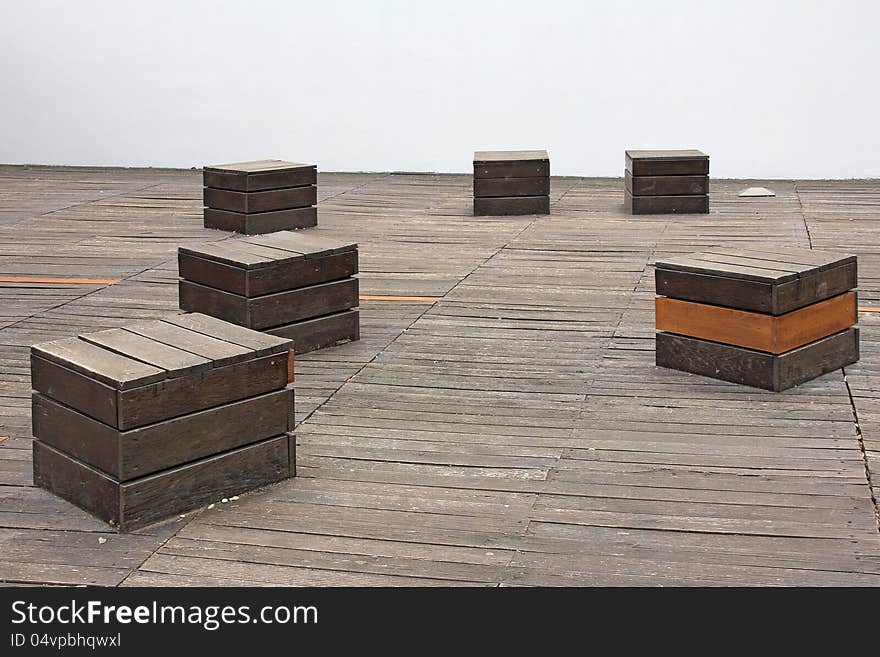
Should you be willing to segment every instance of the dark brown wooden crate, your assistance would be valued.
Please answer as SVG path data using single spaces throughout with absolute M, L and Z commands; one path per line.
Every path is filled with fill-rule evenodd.
M 217 261 L 203 258 L 181 250 L 178 255 L 179 273 L 184 279 L 247 297 L 253 297 L 337 280 L 349 277 L 358 272 L 358 251 L 352 251 L 313 258 L 304 258 L 292 261 L 281 262 L 276 266 L 257 269 L 246 269 Z
M 515 178 L 548 177 L 550 173 L 549 155 L 543 149 L 533 151 L 478 151 L 474 153 L 474 178 Z
M 709 156 L 697 150 L 626 150 L 625 155 L 626 164 L 624 168 L 635 176 L 695 175 L 709 175 Z
M 550 188 L 549 177 L 533 177 L 531 178 L 474 178 L 473 183 L 474 197 L 507 197 L 530 196 L 549 196 Z
M 858 327 L 852 327 L 841 332 L 779 355 L 663 332 L 656 333 L 656 365 L 777 392 L 790 388 L 857 361 L 859 357 Z
M 248 235 L 254 235 L 312 227 L 317 225 L 317 207 L 306 207 L 247 214 L 205 207 L 203 223 L 206 228 L 223 230 Z
M 347 278 L 341 280 L 249 298 L 182 279 L 179 284 L 179 299 L 181 309 L 203 313 L 250 328 L 262 330 L 349 309 L 359 305 L 358 290 L 358 278 Z
M 359 311 L 354 309 L 346 311 L 270 329 L 266 332 L 281 337 L 292 339 L 294 343 L 294 349 L 296 353 L 305 353 L 323 348 L 335 346 L 360 339 L 359 320 Z
M 237 191 L 248 192 L 317 184 L 316 165 L 293 163 L 280 160 L 263 160 L 257 161 L 215 165 L 210 165 L 203 168 L 204 186 Z
M 291 475 L 292 450 L 295 439 L 294 435 L 286 434 L 123 483 L 37 440 L 33 441 L 34 483 L 88 511 L 122 531 L 131 531 L 220 500 L 287 478 Z
M 32 408 L 33 435 L 39 440 L 121 481 L 129 480 L 272 437 L 292 430 L 293 388 L 288 388 L 127 431 L 121 431 L 78 412 L 39 393 L 33 393 Z
M 857 286 L 857 259 L 851 255 L 809 250 L 766 247 L 732 248 L 718 247 L 709 251 L 690 255 L 659 259 L 655 264 L 655 284 L 657 295 L 779 315 L 843 293 Z
M 528 215 L 532 214 L 541 215 L 550 213 L 549 196 L 536 196 L 532 197 L 512 197 L 474 198 L 474 216 L 482 216 Z
M 624 207 L 626 212 L 635 215 L 658 214 L 705 214 L 709 212 L 709 195 L 655 196 L 633 196 L 628 190 L 624 190 Z
M 317 201 L 316 186 L 305 186 L 254 192 L 242 192 L 204 187 L 203 192 L 204 205 L 211 208 L 242 213 L 258 213 L 295 208 L 300 208 L 315 205 Z
M 686 195 L 706 195 L 709 191 L 709 177 L 704 175 L 656 176 L 634 176 L 627 170 L 625 176 L 625 189 L 629 191 L 632 196 L 663 196 Z

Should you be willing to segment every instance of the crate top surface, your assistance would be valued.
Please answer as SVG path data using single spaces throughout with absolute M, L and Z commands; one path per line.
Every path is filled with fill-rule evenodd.
M 856 256 L 832 252 L 760 246 L 748 247 L 739 246 L 730 248 L 719 247 L 703 252 L 669 258 L 658 259 L 655 263 L 655 269 L 670 270 L 728 278 L 747 280 L 775 285 L 791 281 L 839 266 L 856 263 Z
M 31 354 L 64 366 L 119 390 L 123 390 L 197 373 L 213 368 L 285 352 L 292 347 L 292 341 L 245 328 L 200 313 L 191 313 L 158 320 L 143 321 L 124 327 L 94 332 L 31 346 Z
M 691 149 L 685 150 L 625 150 L 626 157 L 632 160 L 671 161 L 692 160 L 706 160 L 709 156 L 698 150 Z
M 280 265 L 307 259 L 339 254 L 357 250 L 357 243 L 329 237 L 315 235 L 313 231 L 278 231 L 280 232 L 202 244 L 192 247 L 179 247 L 179 253 L 197 257 L 244 269 L 258 269 Z
M 546 150 L 513 150 L 509 151 L 475 151 L 473 160 L 475 164 L 488 163 L 509 163 L 518 162 L 549 161 L 549 157 Z
M 203 171 L 232 172 L 250 174 L 255 174 L 294 169 L 315 169 L 317 165 L 313 164 L 296 163 L 280 160 L 259 160 L 254 161 L 209 165 L 203 167 Z

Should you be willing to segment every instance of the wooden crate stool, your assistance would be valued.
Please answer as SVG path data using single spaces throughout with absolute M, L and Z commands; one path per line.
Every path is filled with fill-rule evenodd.
M 207 314 L 249 328 L 293 340 L 295 352 L 302 353 L 359 339 L 359 285 L 354 275 L 358 270 L 358 244 L 314 236 L 311 232 L 282 232 L 178 248 L 180 309 Z
M 692 255 L 659 260 L 655 264 L 656 301 L 656 365 L 774 391 L 782 391 L 859 360 L 859 336 L 857 324 L 857 257 L 818 251 L 769 248 L 718 248 Z
M 474 216 L 550 214 L 549 195 L 550 188 L 549 175 L 549 157 L 545 150 L 537 151 L 479 151 L 474 153 L 473 168 Z
M 203 172 L 204 226 L 248 235 L 270 233 L 278 231 L 310 227 L 317 225 L 317 174 L 315 165 L 293 163 L 280 160 L 257 161 L 205 166 Z
M 33 346 L 31 351 L 34 482 L 88 511 L 124 532 L 295 475 L 294 392 L 287 384 L 290 341 L 246 329 L 203 315 L 191 314 L 90 333 Z
M 625 179 L 625 210 L 631 214 L 704 214 L 709 212 L 709 157 L 698 150 L 626 150 L 625 155 L 626 160 Z

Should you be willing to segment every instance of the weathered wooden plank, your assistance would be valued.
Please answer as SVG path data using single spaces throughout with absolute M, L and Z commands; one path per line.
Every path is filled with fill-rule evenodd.
M 204 166 L 203 171 L 203 186 L 245 192 L 249 192 L 316 184 L 317 180 L 316 165 L 312 165 L 288 162 L 281 160 L 264 160 L 258 161 Z
M 315 186 L 304 186 L 253 192 L 242 192 L 204 187 L 203 199 L 205 207 L 247 214 L 306 207 L 316 204 L 317 200 L 317 191 Z
M 474 153 L 473 163 L 474 167 L 474 178 L 511 178 L 548 177 L 550 173 L 549 156 L 545 150 L 534 150 L 532 151 L 478 151 Z
M 199 355 L 211 361 L 213 368 L 247 360 L 256 356 L 255 351 L 235 343 L 220 339 L 194 331 L 163 321 L 155 320 L 126 325 L 125 330 L 148 337 L 156 341 Z
M 290 477 L 290 436 L 283 435 L 122 484 L 104 474 L 39 441 L 34 441 L 34 475 L 35 483 L 72 502 L 122 531 L 131 531 L 177 514 L 190 511 L 206 504 Z
M 255 357 L 286 353 L 292 346 L 292 342 L 286 339 L 268 335 L 241 327 L 205 314 L 194 313 L 171 316 L 162 321 L 177 326 L 242 346 L 253 351 Z
M 358 306 L 358 279 L 348 278 L 340 280 L 249 298 L 184 280 L 179 283 L 180 307 L 184 310 L 203 313 L 253 329 L 266 329 L 349 309 Z
M 841 331 L 857 322 L 857 305 L 855 292 L 849 292 L 781 315 L 750 312 L 712 305 L 661 297 L 655 299 L 656 328 L 662 331 L 778 354 L 788 351 Z
M 234 232 L 246 235 L 255 235 L 275 232 L 313 227 L 317 225 L 317 208 L 312 206 L 251 213 L 237 212 L 208 207 L 204 208 L 203 225 L 208 228 Z
M 38 344 L 31 347 L 32 358 L 36 357 L 59 364 L 95 380 L 118 389 L 125 389 L 161 380 L 167 377 L 168 372 L 164 369 L 116 353 L 84 341 L 79 338 L 67 338 L 62 340 Z
M 698 150 L 625 150 L 626 169 L 634 176 L 671 175 L 709 175 L 709 157 Z
M 213 367 L 213 363 L 208 359 L 130 331 L 119 328 L 79 335 L 80 340 L 96 345 L 108 350 L 167 371 L 169 376 L 184 376 Z
M 780 355 L 776 355 L 669 333 L 656 333 L 656 365 L 775 391 L 782 391 L 857 361 L 859 356 L 858 329 L 854 327 Z
M 699 195 L 633 196 L 629 190 L 624 190 L 624 208 L 627 213 L 635 215 L 666 214 L 709 214 L 709 195 Z
M 633 176 L 631 172 L 626 170 L 624 180 L 625 189 L 630 192 L 632 196 L 665 196 L 688 195 L 707 195 L 709 191 L 709 177 L 705 175 L 641 176 Z
M 178 259 L 180 275 L 184 279 L 243 296 L 252 297 L 300 288 L 350 277 L 358 272 L 358 256 L 356 251 L 279 263 L 275 266 L 256 269 L 245 269 L 208 259 L 198 257 L 188 252 L 179 252 Z
M 550 205 L 549 196 L 523 196 L 519 197 L 474 197 L 474 216 L 528 215 L 532 214 L 541 215 L 550 213 Z
M 475 197 L 508 197 L 531 196 L 548 196 L 550 192 L 550 179 L 546 177 L 516 178 L 481 178 L 475 177 L 473 181 L 473 193 Z
M 669 265 L 671 261 L 657 261 L 655 271 L 655 290 L 661 295 L 691 301 L 731 307 L 743 310 L 762 312 L 780 315 L 844 293 L 857 285 L 857 264 L 851 263 L 814 272 L 800 273 L 707 262 L 702 260 L 687 258 L 676 258 L 672 269 Z
M 266 330 L 269 334 L 292 339 L 295 352 L 300 354 L 342 344 L 360 339 L 359 310 L 349 310 Z
M 48 445 L 106 473 L 118 481 L 126 481 L 277 435 L 292 430 L 291 418 L 294 401 L 292 388 L 231 403 L 128 431 L 121 431 L 91 418 L 38 393 L 33 394 L 32 416 L 34 436 Z
M 121 430 L 132 429 L 175 417 L 284 388 L 287 383 L 288 351 L 206 370 L 184 378 L 173 378 L 136 388 L 118 391 L 118 422 L 112 425 Z

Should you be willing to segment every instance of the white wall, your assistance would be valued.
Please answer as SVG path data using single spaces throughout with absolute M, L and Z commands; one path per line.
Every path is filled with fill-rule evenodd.
M 0 13 L 0 162 L 190 167 L 208 163 L 272 157 L 317 162 L 321 170 L 400 170 L 469 171 L 472 150 L 487 148 L 548 148 L 554 174 L 621 175 L 625 147 L 701 148 L 711 155 L 713 177 L 880 177 L 880 140 L 877 123 L 880 87 L 880 1 L 659 0 L 655 1 L 472 0 L 350 1 L 214 0 L 210 2 L 5 0 Z

